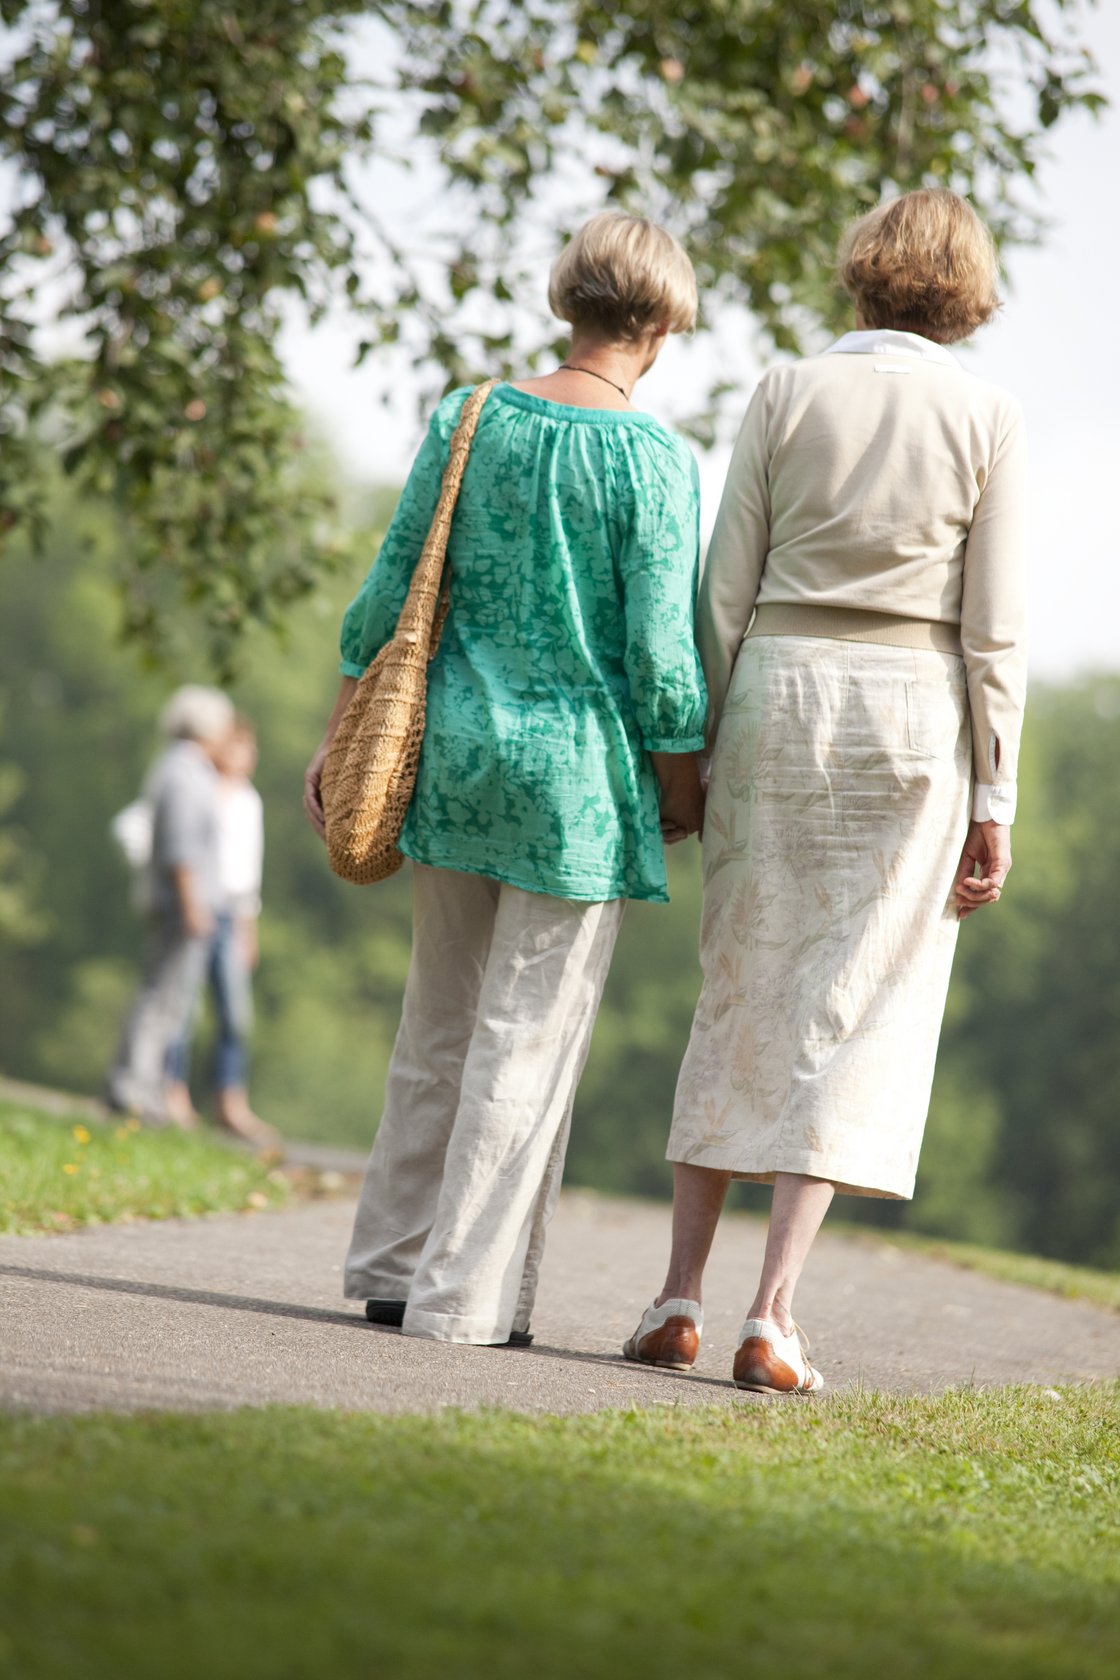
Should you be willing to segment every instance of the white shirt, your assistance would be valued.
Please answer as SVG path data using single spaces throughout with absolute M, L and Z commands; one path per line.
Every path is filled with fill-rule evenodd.
M 263 804 L 258 791 L 248 779 L 220 777 L 218 805 L 218 877 L 223 900 L 230 913 L 245 917 L 254 917 L 260 913 L 264 839 L 263 828 Z

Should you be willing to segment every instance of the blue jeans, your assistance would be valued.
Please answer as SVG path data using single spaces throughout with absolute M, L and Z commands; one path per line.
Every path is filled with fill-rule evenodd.
M 213 1088 L 218 1091 L 234 1087 L 244 1088 L 247 1082 L 247 1042 L 252 1024 L 251 974 L 244 961 L 236 921 L 231 915 L 220 915 L 217 920 L 208 951 L 206 977 L 216 1014 L 217 1032 L 214 1051 Z M 168 1079 L 188 1083 L 190 1044 L 197 1016 L 172 1045 L 168 1053 L 166 1068 Z

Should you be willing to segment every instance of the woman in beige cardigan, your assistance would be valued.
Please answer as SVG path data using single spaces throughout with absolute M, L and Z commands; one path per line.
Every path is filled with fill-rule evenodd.
M 702 1272 L 731 1178 L 774 1184 L 763 1272 L 734 1356 L 734 1382 L 745 1389 L 802 1393 L 821 1388 L 791 1318 L 794 1288 L 833 1193 L 911 1197 L 959 920 L 998 898 L 1011 863 L 1009 837 L 1025 685 L 1023 534 L 1025 451 L 1021 413 L 1008 395 L 964 371 L 945 346 L 967 337 L 998 309 L 996 259 L 989 235 L 965 201 L 945 191 L 917 191 L 878 208 L 851 227 L 840 250 L 840 276 L 856 308 L 856 328 L 821 355 L 771 369 L 754 393 L 736 446 L 702 581 L 697 633 L 710 699 L 708 744 L 714 748 L 704 838 L 703 987 L 679 1081 L 668 1154 L 675 1164 L 673 1244 L 666 1284 L 623 1351 L 633 1360 L 687 1370 L 700 1345 Z

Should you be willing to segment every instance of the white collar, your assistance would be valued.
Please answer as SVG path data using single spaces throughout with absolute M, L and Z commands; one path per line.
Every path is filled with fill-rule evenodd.
M 923 360 L 956 367 L 961 365 L 945 346 L 913 333 L 886 329 L 869 329 L 848 332 L 830 346 L 826 354 L 837 353 L 859 354 L 864 353 L 891 355 L 903 354 L 917 357 Z

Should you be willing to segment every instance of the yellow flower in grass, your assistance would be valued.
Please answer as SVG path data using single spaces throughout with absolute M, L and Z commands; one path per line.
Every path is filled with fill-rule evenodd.
M 81 1145 L 87 1145 L 91 1140 L 91 1132 L 83 1125 L 79 1124 L 72 1127 L 72 1135 L 76 1142 Z
M 138 1132 L 141 1128 L 141 1122 L 134 1116 L 128 1119 L 125 1123 L 127 1131 L 132 1132 Z
M 76 1174 L 81 1170 L 79 1164 L 72 1162 L 63 1163 L 63 1172 L 71 1177 Z
M 114 1139 L 119 1142 L 127 1141 L 130 1135 L 128 1128 L 124 1125 L 119 1125 L 114 1132 Z

